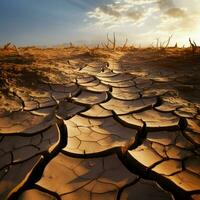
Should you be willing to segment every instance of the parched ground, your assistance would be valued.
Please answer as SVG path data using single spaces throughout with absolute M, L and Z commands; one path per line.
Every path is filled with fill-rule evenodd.
M 28 47 L 20 48 L 18 52 L 11 48 L 6 50 L 0 49 L 0 199 L 25 200 L 130 200 L 138 199 L 143 200 L 151 199 L 156 200 L 188 199 L 199 200 L 200 196 L 200 53 L 192 54 L 191 49 L 169 48 L 162 50 L 152 48 L 119 50 L 91 49 L 78 47 L 64 48 L 45 48 Z

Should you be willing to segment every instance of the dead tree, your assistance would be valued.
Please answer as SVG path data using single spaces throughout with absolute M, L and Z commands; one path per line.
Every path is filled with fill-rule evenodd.
M 13 46 L 16 51 L 18 55 L 20 55 L 20 51 L 19 50 L 16 46 L 16 45 L 13 44 Z
M 126 40 L 123 46 L 122 45 L 122 49 L 123 51 L 126 47 L 128 42 L 128 38 L 126 38 Z
M 18 55 L 20 55 L 20 52 L 16 45 L 11 43 L 10 41 L 9 43 L 5 44 L 3 48 L 5 50 L 7 50 L 11 49 L 15 50 Z
M 109 38 L 107 33 L 107 42 L 107 43 L 104 44 L 107 49 L 109 49 L 109 39 L 108 38 Z
M 168 48 L 169 45 L 172 37 L 174 36 L 172 35 L 170 35 L 164 48 L 166 48 L 164 49 Z
M 116 37 L 114 32 L 113 35 L 113 40 L 110 39 L 108 33 L 107 36 L 107 43 L 104 43 L 103 47 L 104 46 L 108 49 L 110 49 L 110 43 L 112 46 L 112 50 L 115 50 L 116 48 Z
M 156 42 L 157 40 L 156 44 L 156 48 L 162 50 L 166 49 L 166 47 L 167 49 L 169 45 L 172 37 L 174 36 L 172 35 L 170 35 L 167 41 L 162 42 L 161 43 L 159 38 L 156 38 Z
M 5 50 L 6 50 L 10 47 L 11 43 L 10 41 L 9 43 L 6 43 L 3 48 Z
M 189 37 L 189 41 L 192 49 L 193 56 L 196 52 L 198 47 L 196 43 L 195 42 L 194 40 L 193 43 Z
M 107 47 L 105 45 L 102 41 L 101 43 L 102 47 L 105 48 Z
M 72 42 L 69 43 L 70 48 L 73 48 L 74 47 Z

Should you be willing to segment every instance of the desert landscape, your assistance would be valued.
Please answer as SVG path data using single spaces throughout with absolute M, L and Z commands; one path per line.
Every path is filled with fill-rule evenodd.
M 114 40 L 108 40 L 107 43 L 93 47 L 72 45 L 72 43 L 67 47 L 42 48 L 33 46 L 27 47 L 17 47 L 13 44 L 9 43 L 0 49 L 0 200 L 21 200 L 122 200 L 146 199 L 160 200 L 184 199 L 200 200 L 200 48 L 190 40 L 190 47 L 170 47 L 168 43 L 147 48 L 140 48 L 126 43 L 120 46 L 116 45 Z

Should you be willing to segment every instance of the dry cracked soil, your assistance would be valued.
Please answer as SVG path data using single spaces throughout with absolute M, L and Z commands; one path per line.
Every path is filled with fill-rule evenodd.
M 78 47 L 64 48 L 45 48 L 28 47 L 20 48 L 18 54 L 12 49 L 0 50 L 0 200 L 7 200 L 134 200 L 145 200 L 149 199 L 158 200 L 200 200 L 200 54 L 192 55 L 189 49 L 169 48 L 165 50 L 150 49 L 118 50 L 114 51 L 103 49 L 90 49 Z

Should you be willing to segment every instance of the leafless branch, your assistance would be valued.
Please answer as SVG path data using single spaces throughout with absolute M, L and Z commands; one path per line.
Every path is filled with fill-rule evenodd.
M 174 35 L 170 35 L 164 48 L 167 48 L 169 46 L 171 39 L 173 36 Z
M 193 41 L 192 43 L 191 38 L 189 38 L 189 40 L 192 50 L 193 56 L 196 52 L 198 47 L 196 43 Z
M 113 40 L 110 39 L 108 33 L 107 36 L 107 44 L 106 46 L 109 50 L 109 44 L 112 44 L 112 49 L 115 50 L 116 48 L 116 36 L 114 32 L 113 35 Z
M 15 50 L 18 55 L 20 55 L 20 52 L 16 45 L 11 43 L 10 41 L 9 43 L 5 44 L 3 48 L 4 50 L 13 49 Z
M 128 41 L 128 38 L 126 38 L 126 40 L 122 48 L 123 49 L 125 49 L 127 45 Z

